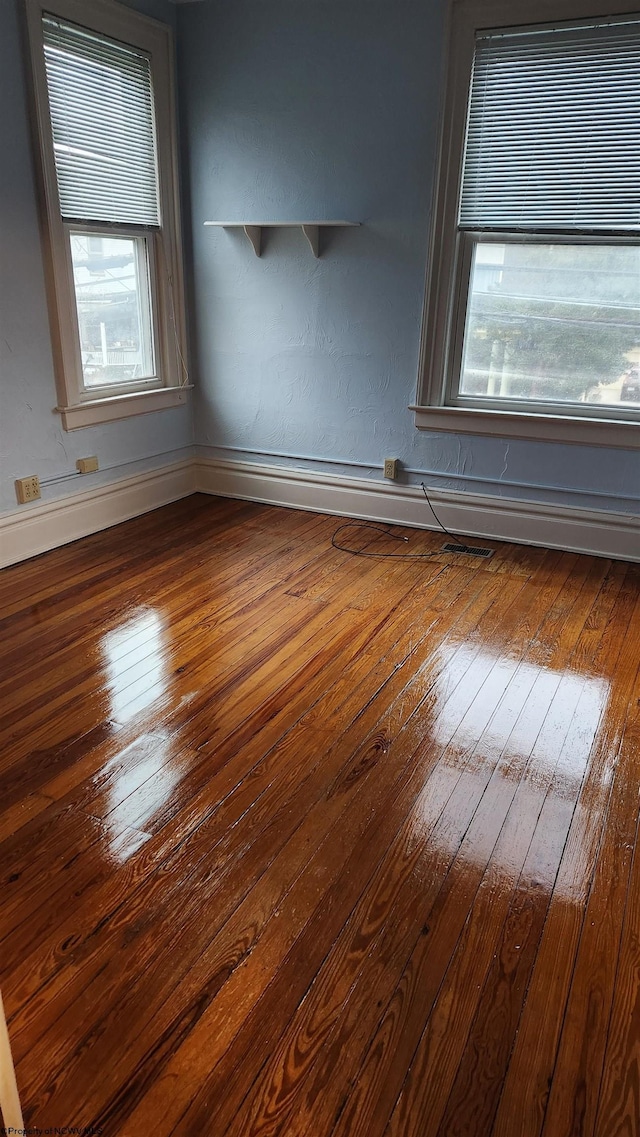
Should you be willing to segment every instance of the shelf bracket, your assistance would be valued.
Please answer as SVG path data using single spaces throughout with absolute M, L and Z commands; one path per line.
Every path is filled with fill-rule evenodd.
M 264 228 L 301 228 L 315 258 L 320 258 L 321 230 L 328 228 L 349 228 L 358 226 L 362 223 L 342 220 L 328 221 L 271 221 L 252 223 L 216 221 L 205 221 L 203 225 L 233 229 L 243 229 L 257 257 L 261 257 L 262 249 L 262 232 Z
M 319 251 L 319 226 L 312 224 L 304 224 L 301 226 L 304 234 L 311 248 L 313 254 L 316 259 L 318 259 L 320 254 Z
M 262 235 L 262 226 L 247 224 L 243 226 L 244 231 L 252 246 L 257 257 L 261 257 Z

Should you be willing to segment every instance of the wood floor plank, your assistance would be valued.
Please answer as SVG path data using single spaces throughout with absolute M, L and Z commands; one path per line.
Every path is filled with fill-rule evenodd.
M 300 686 L 295 698 L 281 707 L 279 703 L 272 707 L 268 699 L 262 714 L 259 710 L 250 717 L 241 729 L 232 725 L 226 749 L 219 737 L 216 743 L 216 764 L 226 787 L 232 787 L 241 776 L 242 767 L 234 770 L 234 765 L 222 761 L 229 758 L 250 740 L 261 743 L 255 754 L 268 755 L 270 748 L 303 711 L 328 684 L 327 671 L 331 674 L 332 655 L 326 661 L 320 656 L 319 662 L 322 666 L 315 675 L 316 660 L 311 668 L 303 668 L 300 674 Z M 377 646 L 375 652 L 369 647 L 369 656 L 358 649 L 366 645 L 371 633 L 366 628 L 358 634 L 349 633 L 350 661 L 360 666 L 364 660 L 366 671 L 371 669 L 373 660 L 378 652 L 385 660 L 384 674 L 378 679 L 381 683 L 405 657 L 408 650 L 402 639 L 398 639 L 398 615 L 382 626 L 378 635 L 374 637 Z M 223 798 L 225 791 L 218 781 L 212 782 L 212 775 L 203 758 L 201 766 L 202 775 L 191 787 L 191 802 L 196 803 L 198 789 L 206 786 L 202 809 L 196 812 L 196 818 L 207 812 L 206 804 L 212 789 Z M 60 778 L 47 788 L 53 796 L 60 797 L 59 789 L 68 788 L 70 775 L 66 771 L 64 784 L 60 788 Z M 106 761 L 97 781 L 98 786 L 110 779 L 112 762 Z M 78 927 L 73 935 L 70 928 L 61 932 L 63 942 L 78 942 Z M 420 594 L 415 598 L 416 614 L 425 604 Z M 123 756 L 118 752 L 116 764 L 116 777 L 120 771 Z M 59 958 L 55 941 L 51 947 L 51 959 Z M 166 745 L 175 746 L 175 736 L 169 735 Z M 134 746 L 133 768 L 135 769 L 135 754 L 140 751 L 137 742 Z M 344 662 L 348 674 L 351 668 L 348 657 Z M 425 631 L 432 631 L 431 623 L 427 619 Z M 288 684 L 287 695 L 292 696 L 292 685 Z M 144 735 L 141 741 L 144 754 L 145 744 Z M 395 647 L 393 653 L 389 654 L 389 646 Z M 109 903 L 113 896 L 108 888 Z M 351 670 L 352 687 L 355 676 Z M 131 755 L 130 747 L 123 753 Z M 176 804 L 172 798 L 171 809 Z M 23 990 L 22 1001 L 27 996 Z
M 638 845 L 639 829 L 637 825 L 635 835 L 634 852 L 623 920 L 622 933 L 617 961 L 614 992 L 607 1028 L 607 1038 L 599 1096 L 596 1130 L 601 1137 L 608 1137 L 615 1133 L 637 1133 L 640 1114 L 640 1003 L 638 977 L 640 973 L 640 849 Z M 633 721 L 627 731 L 626 743 L 637 755 L 640 748 L 640 732 L 637 704 L 633 714 Z M 598 1071 L 597 1066 L 588 1071 L 595 1082 Z
M 559 691 L 561 679 L 522 665 L 507 688 L 498 721 L 509 737 L 501 739 L 494 726 L 480 750 L 481 768 L 490 767 L 485 790 L 474 826 L 485 816 L 484 834 L 501 835 L 472 909 L 462 948 L 458 948 L 451 967 L 470 967 L 474 981 L 481 974 L 482 946 L 491 954 L 501 920 L 494 907 L 501 902 L 505 913 L 509 900 L 508 877 L 517 878 L 533 832 L 544 795 L 544 784 L 537 770 L 534 794 L 525 774 L 536 769 L 524 766 L 545 722 L 542 751 L 549 760 L 551 738 L 562 738 L 550 712 L 555 703 L 559 715 L 566 715 L 566 695 Z M 411 1055 L 411 1041 L 425 1016 L 428 1001 L 420 1003 L 434 983 L 434 955 L 439 937 L 436 933 L 435 940 L 418 938 L 417 947 L 387 1011 L 382 1017 L 363 1069 L 357 1076 L 351 1100 L 342 1103 L 343 1114 L 337 1132 L 382 1132 Z M 460 983 L 449 979 L 449 986 L 462 991 L 473 1007 L 478 984 L 467 976 Z M 554 631 L 552 619 L 549 627 L 544 623 L 531 647 L 542 647 Z M 409 1047 L 404 1055 L 389 1044 L 402 1023 L 401 1047 Z M 449 1053 L 464 1042 L 465 1032 L 452 1032 Z M 482 901 L 493 906 L 493 919 L 488 919 L 488 913 L 473 917 Z M 580 629 L 579 624 L 564 651 L 574 652 Z M 491 774 L 489 743 L 500 755 Z M 441 1094 L 447 1079 L 443 1071 L 434 1080 Z M 516 718 L 511 730 L 505 711 L 512 713 L 515 706 Z M 476 849 L 470 863 L 484 864 Z M 480 938 L 466 949 L 466 941 L 475 934 Z M 432 1120 L 436 1113 L 432 1101 L 428 1113 Z M 430 974 L 421 979 L 421 971 L 426 964 Z M 411 1004 L 417 993 L 418 1014 Z M 470 872 L 467 868 L 465 884 L 468 888 Z M 451 1078 L 458 1064 L 454 1057 Z M 549 780 L 554 767 L 547 765 Z M 440 1031 L 440 1037 L 447 1038 L 447 1032 Z M 453 906 L 463 912 L 465 905 Z M 518 685 L 522 689 L 518 700 Z M 413 1011 L 413 1030 L 410 1007 Z
M 206 529 L 191 545 L 177 547 L 169 556 L 151 563 L 138 553 L 139 566 L 135 573 L 128 572 L 126 563 L 122 566 L 116 584 L 111 571 L 107 587 L 102 582 L 91 588 L 72 592 L 72 596 L 58 601 L 58 609 L 48 615 L 39 610 L 35 620 L 30 609 L 22 628 L 18 625 L 9 637 L 5 626 L 6 649 L 3 653 L 3 668 L 16 675 L 22 666 L 33 667 L 27 653 L 37 645 L 40 652 L 44 646 L 51 655 L 65 648 L 82 647 L 84 642 L 96 637 L 100 643 L 106 624 L 116 630 L 123 626 L 123 613 L 128 605 L 132 615 L 141 608 L 144 612 L 160 597 L 163 613 L 172 611 L 170 604 L 200 606 L 213 603 L 214 613 L 218 602 L 226 604 L 237 585 L 241 603 L 247 603 L 246 585 L 255 576 L 259 563 L 273 567 L 273 587 L 280 585 L 299 566 L 324 557 L 327 551 L 286 536 L 241 529 L 230 541 L 228 534 L 211 537 Z M 181 573 L 192 573 L 194 591 L 186 593 Z M 256 597 L 269 590 L 264 577 L 257 585 Z M 93 600 L 100 596 L 100 608 L 97 613 Z M 74 621 L 72 631 L 67 624 L 71 613 Z
M 31 819 L 44 811 L 51 805 L 52 799 L 43 794 L 35 793 L 23 796 L 13 805 L 8 805 L 1 810 L 0 817 L 0 842 L 4 842 L 7 837 L 13 837 Z
M 388 668 L 392 673 L 394 669 L 393 660 L 388 664 Z M 223 767 L 222 773 L 224 774 L 224 777 L 228 779 L 227 767 Z M 231 782 L 231 786 L 233 786 L 233 779 Z M 186 811 L 184 812 L 188 813 L 191 811 Z M 210 780 L 210 774 L 209 776 L 209 782 Z M 205 798 L 206 803 L 207 798 Z M 197 816 L 198 819 L 198 813 Z
M 111 643 L 107 640 L 107 657 L 104 664 L 105 674 L 102 680 L 92 675 L 86 679 L 81 668 L 81 678 L 74 683 L 67 678 L 61 683 L 59 695 L 54 689 L 47 707 L 43 707 L 41 693 L 35 692 L 30 705 L 28 688 L 24 691 L 25 701 L 21 716 L 19 708 L 13 716 L 8 714 L 0 725 L 0 741 L 10 747 L 16 733 L 11 729 L 17 720 L 22 731 L 29 726 L 34 737 L 39 737 L 38 729 L 43 722 L 50 723 L 57 710 L 64 725 L 69 705 L 75 693 L 81 693 L 86 698 L 104 705 L 105 717 L 115 709 L 114 719 L 126 714 L 126 689 L 132 679 L 137 679 L 139 669 L 133 668 L 133 674 L 129 675 L 131 664 L 128 668 L 130 651 L 138 644 L 140 635 L 151 622 L 151 634 L 145 650 L 149 658 L 148 669 L 157 672 L 166 686 L 166 676 L 163 661 L 165 638 L 161 625 L 145 608 L 141 613 L 133 613 L 130 622 L 120 626 L 120 635 L 129 645 L 129 651 L 122 660 L 117 655 L 112 662 L 109 657 Z M 244 619 L 255 638 L 273 633 L 268 616 L 273 606 L 301 614 L 305 609 L 304 601 L 267 594 L 259 599 L 252 609 L 245 611 Z M 223 631 L 223 621 L 219 619 L 214 634 L 207 620 L 208 613 L 201 606 L 198 615 L 198 625 L 203 625 L 201 635 L 205 638 L 208 630 L 210 643 L 203 651 L 203 658 L 209 659 L 215 649 L 216 634 L 228 641 L 246 639 L 249 633 L 238 621 L 233 630 Z M 167 643 L 165 650 L 175 654 L 175 645 Z M 241 607 L 249 607 L 245 596 Z M 114 708 L 114 690 L 118 700 Z M 193 638 L 186 636 L 187 646 Z M 184 661 L 178 661 L 178 667 L 184 666 Z
M 333 788 L 338 789 L 340 785 L 351 790 L 357 784 L 350 778 L 343 778 L 340 783 Z M 360 760 L 356 769 L 358 769 L 358 766 L 361 771 L 367 771 L 369 768 L 369 764 L 366 757 L 366 752 L 363 756 L 364 758 L 364 762 Z M 416 746 L 416 740 L 411 731 L 407 731 L 407 740 L 411 746 Z M 193 1072 L 191 1068 L 191 1064 L 188 1059 L 183 1060 L 189 1063 L 189 1077 L 192 1077 Z M 208 1023 L 204 1023 L 201 1029 L 206 1030 L 208 1029 Z M 376 745 L 376 736 L 375 735 L 372 741 L 375 747 Z M 151 1123 L 148 1117 L 143 1122 L 147 1124 Z M 291 998 L 291 990 L 288 988 L 288 998 Z M 454 694 L 455 688 L 451 690 L 451 695 Z M 169 1073 L 167 1077 L 172 1078 L 171 1073 Z M 191 1053 L 191 1045 L 188 1052 Z M 462 679 L 462 675 L 460 675 L 459 679 Z M 361 781 L 360 783 L 360 793 L 361 791 Z M 194 1043 L 196 1043 L 196 1039 L 193 1039 Z M 242 1040 L 239 1045 L 243 1045 Z M 333 796 L 335 799 L 335 790 Z M 249 1035 L 251 1036 L 251 1031 L 249 1031 Z M 387 763 L 385 763 L 385 767 L 387 767 Z M 468 668 L 468 661 L 467 663 L 467 670 Z
M 428 554 L 421 559 L 353 557 L 330 544 L 342 518 L 196 495 L 0 573 L 0 973 L 27 1125 L 41 1127 L 98 1126 L 106 1136 L 319 1137 L 602 1137 L 636 1133 L 640 1095 L 637 972 L 640 853 L 638 846 L 640 569 L 633 565 L 497 542 L 490 562 L 443 553 L 444 535 L 394 526 L 384 535 L 362 525 L 341 532 L 355 550 Z
M 33 565 L 39 566 L 39 560 L 6 572 L 17 572 L 26 579 L 16 590 L 14 581 L 7 602 L 6 597 L 2 607 L 2 630 L 15 629 L 18 633 L 14 642 L 2 645 L 2 651 L 14 649 L 23 636 L 31 637 L 53 625 L 59 625 L 62 614 L 70 609 L 80 612 L 85 611 L 87 598 L 98 595 L 106 602 L 111 598 L 114 571 L 121 576 L 120 587 L 127 599 L 137 597 L 142 586 L 148 593 L 163 570 L 184 560 L 194 563 L 207 564 L 212 550 L 224 549 L 228 543 L 226 529 L 216 525 L 215 517 L 201 514 L 181 529 L 170 523 L 162 532 L 157 532 L 157 521 L 150 520 L 140 526 L 140 543 L 132 545 L 126 525 L 86 539 L 82 544 L 82 557 L 78 558 L 75 544 L 48 554 L 47 563 L 49 569 L 43 585 L 40 571 L 40 587 L 33 601 Z M 144 536 L 155 525 L 154 554 L 144 550 Z M 87 555 L 85 548 L 95 542 L 98 537 L 101 543 Z M 188 544 L 182 539 L 187 532 L 190 538 Z M 240 526 L 238 537 L 242 538 L 243 530 Z M 229 526 L 233 540 L 233 522 Z M 14 601 L 17 590 L 19 600 Z
M 300 1103 L 302 1087 L 314 1065 L 322 1066 L 337 1025 L 348 1026 L 350 1013 L 361 1032 L 369 1012 L 376 1020 L 376 1002 L 371 1000 L 371 971 L 378 976 L 374 989 L 381 1004 L 393 993 L 394 974 L 397 979 L 415 938 L 417 917 L 427 925 L 441 874 L 447 874 L 447 855 L 436 860 L 433 853 L 440 843 L 451 851 L 462 838 L 466 824 L 483 792 L 478 786 L 473 794 L 469 785 L 460 793 L 464 773 L 457 785 L 449 784 L 451 792 L 443 812 L 434 811 L 431 833 L 425 799 L 420 800 L 417 809 L 407 820 L 402 837 L 382 866 L 388 875 L 381 874 L 379 892 L 369 892 L 347 926 L 348 935 L 339 938 L 265 1071 L 260 1074 L 260 1082 L 235 1118 L 231 1133 L 254 1130 L 266 1133 L 275 1131 L 296 1104 L 295 1122 L 288 1116 L 287 1123 L 301 1133 L 311 1123 L 320 1132 L 330 1131 L 333 1093 L 326 1087 L 330 1071 L 321 1068 L 315 1076 L 321 1085 L 307 1090 L 307 1098 Z M 424 883 L 427 870 L 430 876 L 430 889 Z M 490 770 L 490 754 L 486 754 L 485 767 Z M 458 827 L 457 833 L 450 824 L 453 816 Z M 526 688 L 518 696 L 523 702 L 526 698 Z M 342 1049 L 336 1041 L 334 1053 Z
M 463 947 L 467 962 L 473 958 L 473 978 L 482 982 L 480 997 L 466 998 L 470 976 L 468 968 L 451 981 L 463 994 L 454 1004 L 458 1016 L 439 1015 L 440 1007 L 437 1003 L 426 1030 L 440 1039 L 444 1031 L 457 1041 L 453 1062 L 449 1054 L 441 1065 L 431 1053 L 430 1069 L 434 1070 L 437 1093 L 420 1096 L 421 1116 L 430 1118 L 424 1132 L 436 1133 L 436 1116 L 444 1129 L 464 1124 L 470 1133 L 481 1134 L 490 1130 L 524 997 L 575 804 L 575 798 L 564 789 L 568 771 L 562 767 L 568 761 L 572 777 L 576 774 L 575 749 L 583 754 L 582 770 L 586 765 L 589 747 L 597 726 L 597 716 L 591 716 L 592 706 L 587 695 L 577 702 L 576 711 L 539 815 L 533 822 L 529 849 L 512 897 L 502 914 L 494 910 L 495 924 L 503 923 L 501 935 L 490 937 L 485 936 L 482 947 L 469 938 Z M 480 1089 L 473 1112 L 469 1108 L 469 1085 Z M 472 925 L 484 927 L 487 913 L 472 913 Z M 442 1067 L 442 1081 L 437 1079 Z
M 341 803 L 346 791 L 353 792 L 360 787 L 363 775 L 368 773 L 372 767 L 367 755 L 367 747 L 359 747 L 362 730 L 365 729 L 368 721 L 374 726 L 381 712 L 372 700 L 364 722 L 360 719 L 351 733 L 351 739 L 348 732 L 342 735 L 339 749 L 334 748 L 332 766 L 321 769 L 316 768 L 316 778 L 318 786 L 326 783 L 329 770 L 353 752 L 351 766 L 357 776 L 345 775 L 342 780 L 331 787 L 330 800 L 337 804 Z M 401 689 L 408 676 L 414 679 L 413 670 L 405 668 L 407 675 L 403 676 L 403 671 L 392 667 L 391 671 L 395 686 L 385 689 L 385 684 L 379 689 L 383 708 L 389 699 L 394 697 L 394 690 Z M 277 841 L 281 843 L 286 835 L 277 814 L 271 822 L 267 803 L 261 802 L 261 808 L 265 823 L 269 823 Z M 255 858 L 258 866 L 264 863 L 266 849 L 263 836 L 262 845 L 255 850 Z M 491 603 L 491 596 L 483 593 L 479 597 L 479 604 L 484 607 Z M 200 833 L 199 837 L 203 837 L 206 850 L 210 848 L 211 842 L 206 833 Z M 470 607 L 470 620 L 477 619 L 478 608 Z M 379 753 L 378 738 L 374 738 L 373 754 Z M 197 893 L 198 908 L 204 899 L 202 893 Z M 289 810 L 294 824 L 299 813 Z M 181 884 L 180 866 L 176 865 L 177 879 Z M 496 587 L 494 591 L 494 600 L 499 591 Z M 20 1046 L 20 1036 L 18 1032 L 17 1045 Z M 148 903 L 148 889 L 144 900 Z M 205 862 L 204 868 L 210 878 Z M 164 886 L 166 891 L 166 869 Z M 243 884 L 246 876 L 246 871 L 243 875 Z M 216 884 L 215 878 L 210 885 Z M 156 946 L 154 936 L 154 951 Z
M 603 709 L 586 682 L 582 688 L 572 725 L 565 741 L 539 816 L 522 874 L 510 903 L 498 949 L 492 961 L 442 1122 L 444 1128 L 463 1125 L 470 1133 L 482 1133 L 491 1128 L 522 1008 L 523 1002 L 569 827 Z M 621 578 L 618 573 L 612 592 L 603 585 L 588 616 L 571 657 L 571 669 L 583 659 L 586 645 L 594 649 L 594 627 L 602 638 L 613 600 L 618 594 Z M 481 1105 L 469 1112 L 470 1086 L 481 1088 Z M 557 666 L 562 660 L 557 654 L 549 660 Z
M 594 876 L 586 907 L 570 992 L 564 1015 L 562 1034 L 555 1063 L 543 1131 L 548 1137 L 557 1132 L 573 1130 L 587 1136 L 595 1133 L 597 1108 L 607 1031 L 615 988 L 615 979 L 622 929 L 619 915 L 629 894 L 629 878 L 637 834 L 638 812 L 636 759 L 630 711 L 624 734 L 624 740 L 611 781 L 611 789 L 604 817 Z
M 637 602 L 627 618 L 625 633 L 618 626 L 618 635 L 604 636 L 601 647 L 604 657 L 597 653 L 592 667 L 597 682 L 602 668 L 606 676 L 606 655 L 611 652 L 615 656 L 618 681 L 611 692 L 605 679 L 604 692 L 607 711 L 590 757 L 589 777 L 583 786 L 554 888 L 543 936 L 537 956 L 517 1037 L 504 1084 L 494 1126 L 495 1134 L 504 1137 L 521 1134 L 532 1137 L 542 1130 L 578 945 L 595 864 L 612 776 L 624 741 L 625 725 L 638 675 L 637 641 L 640 611 Z M 545 1006 L 545 1015 L 540 1014 L 540 1006 Z
M 488 670 L 490 671 L 493 661 L 481 661 L 474 681 L 471 677 L 471 666 L 474 658 L 464 651 L 469 637 L 467 633 L 464 644 L 459 645 L 461 660 L 463 664 L 462 671 L 458 672 L 454 682 L 448 689 L 451 696 L 457 694 L 463 706 L 468 707 L 473 704 L 474 696 L 482 686 Z M 407 740 L 412 740 L 413 745 L 419 745 L 419 741 L 424 735 L 424 718 L 419 721 L 417 734 L 415 721 L 418 716 L 413 716 L 413 720 L 409 718 L 406 735 Z M 492 623 L 487 626 L 487 632 L 499 626 L 508 635 L 505 625 L 505 608 L 497 607 L 497 624 Z M 445 716 L 444 729 L 449 725 L 451 730 L 455 731 L 455 726 L 458 722 L 458 715 L 452 714 L 449 707 L 449 716 Z M 448 679 L 451 683 L 456 672 L 449 660 Z M 216 1114 L 215 1126 L 219 1127 L 224 1124 L 224 1119 Z M 199 1116 L 196 1124 L 205 1124 L 203 1116 Z M 546 608 L 546 597 L 541 604 L 541 612 Z M 465 680 L 464 688 L 461 684 L 463 676 Z M 425 711 L 426 702 L 421 709 Z M 453 787 L 449 786 L 449 794 Z M 530 600 L 533 604 L 534 597 Z M 218 1077 L 222 1076 L 218 1071 Z

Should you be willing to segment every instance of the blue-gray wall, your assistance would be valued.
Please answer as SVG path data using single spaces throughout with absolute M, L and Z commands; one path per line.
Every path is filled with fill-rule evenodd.
M 407 406 L 415 400 L 420 325 L 436 143 L 443 32 L 444 0 L 207 0 L 178 8 L 182 153 L 191 214 L 191 306 L 193 357 L 197 384 L 196 439 L 202 453 L 366 476 L 380 476 L 383 457 L 398 456 L 415 482 L 425 473 L 433 486 L 631 512 L 640 498 L 640 458 L 633 452 L 417 432 Z M 334 217 L 364 221 L 363 229 L 330 233 L 325 254 L 316 262 L 300 231 L 270 231 L 259 261 L 241 232 L 203 228 L 204 220 L 318 219 Z
M 67 433 L 53 409 L 57 403 L 45 291 L 25 82 L 16 0 L 0 0 L 0 235 L 0 512 L 17 509 L 13 480 L 36 472 L 42 480 L 74 473 L 76 457 L 97 454 L 103 471 L 83 478 L 72 477 L 43 487 L 42 497 L 46 500 L 110 481 L 181 457 L 192 442 L 191 408 L 184 407 Z M 165 0 L 128 0 L 131 7 L 175 25 L 176 8 Z
M 34 472 L 44 479 L 71 474 L 78 456 L 99 454 L 101 473 L 45 485 L 44 500 L 171 461 L 190 451 L 194 421 L 201 452 L 376 477 L 384 456 L 399 456 L 415 482 L 423 471 L 432 485 L 630 511 L 640 492 L 639 456 L 628 452 L 418 433 L 406 405 L 414 400 L 440 75 L 443 0 L 204 0 L 176 8 L 166 0 L 127 0 L 131 7 L 178 25 L 186 217 L 192 221 L 188 260 L 194 379 L 200 385 L 194 420 L 184 407 L 68 433 L 53 410 L 56 401 L 16 0 L 0 0 L 0 252 L 0 511 L 16 509 L 13 479 Z M 243 234 L 202 228 L 204 219 L 329 218 L 333 216 L 365 221 L 363 229 L 330 233 L 322 260 L 315 261 L 300 231 L 274 231 L 267 235 L 263 259 L 256 259 Z

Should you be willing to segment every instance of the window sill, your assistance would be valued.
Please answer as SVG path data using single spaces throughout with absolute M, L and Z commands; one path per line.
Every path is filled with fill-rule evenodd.
M 61 415 L 64 429 L 68 431 L 101 423 L 114 421 L 130 416 L 158 411 L 184 404 L 187 398 L 186 392 L 192 388 L 192 384 L 187 386 L 164 388 L 91 400 L 71 406 L 57 407 L 56 411 Z
M 415 412 L 415 424 L 418 429 L 431 430 L 509 438 L 635 449 L 640 449 L 640 425 L 632 422 L 612 419 L 580 418 L 569 416 L 449 407 L 429 407 L 412 405 L 409 409 Z

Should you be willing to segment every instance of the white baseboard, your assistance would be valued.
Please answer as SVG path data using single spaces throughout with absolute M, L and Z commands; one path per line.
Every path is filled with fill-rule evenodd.
M 197 458 L 195 486 L 201 492 L 345 516 L 384 521 L 422 528 L 437 529 L 420 488 L 368 479 L 354 478 L 302 471 L 290 468 L 211 458 Z M 521 501 L 469 493 L 433 490 L 430 497 L 444 524 L 455 533 L 560 549 L 617 559 L 640 562 L 640 518 L 625 514 Z
M 195 491 L 195 469 L 193 459 L 189 459 L 49 502 L 36 503 L 0 516 L 0 567 L 7 566 L 117 524 L 189 495 Z
M 420 488 L 361 478 L 351 478 L 275 466 L 209 458 L 190 459 L 53 501 L 27 506 L 0 517 L 0 567 L 7 566 L 143 514 L 197 491 L 207 493 L 338 515 L 391 522 L 421 528 L 437 529 Z M 445 525 L 455 533 L 567 550 L 618 559 L 640 562 L 640 519 L 631 515 L 520 501 L 471 493 L 431 490 L 430 496 Z

